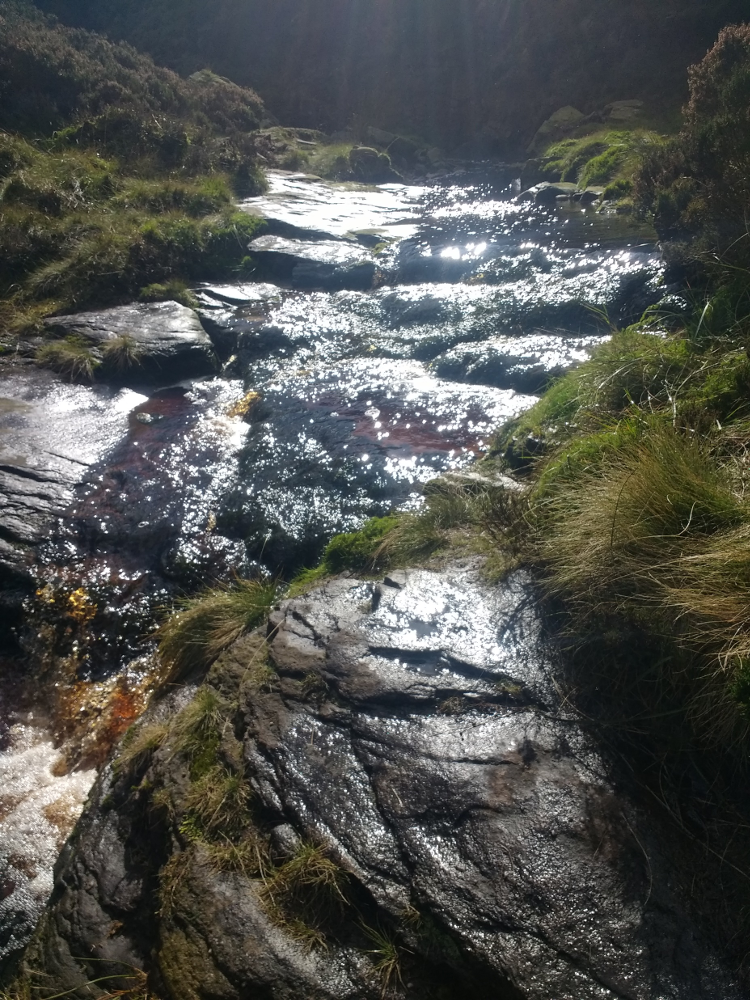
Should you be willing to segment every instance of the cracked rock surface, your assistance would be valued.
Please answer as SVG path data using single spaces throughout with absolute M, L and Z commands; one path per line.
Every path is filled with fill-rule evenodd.
M 278 607 L 269 622 L 268 653 L 277 678 L 260 689 L 245 681 L 260 650 L 258 636 L 242 637 L 214 666 L 207 681 L 236 707 L 237 755 L 276 850 L 289 853 L 300 840 L 322 844 L 356 886 L 356 906 L 325 947 L 305 947 L 267 912 L 260 879 L 214 871 L 196 849 L 179 885 L 179 904 L 159 916 L 155 893 L 160 869 L 186 847 L 140 810 L 137 793 L 110 769 L 100 780 L 90 806 L 58 866 L 56 891 L 26 959 L 27 967 L 54 977 L 57 989 L 82 989 L 91 971 L 77 955 L 97 957 L 97 972 L 124 962 L 146 968 L 165 997 L 351 998 L 472 996 L 496 1000 L 738 1000 L 747 994 L 726 968 L 701 922 L 690 914 L 674 847 L 654 816 L 644 811 L 602 749 L 565 708 L 557 692 L 555 658 L 546 645 L 534 585 L 523 572 L 490 589 L 469 565 L 440 571 L 402 570 L 377 582 L 340 577 Z M 399 976 L 379 979 L 371 948 L 354 933 L 365 920 L 396 939 L 402 958 Z M 170 771 L 174 788 L 188 780 L 173 753 L 162 747 L 145 774 L 151 788 Z

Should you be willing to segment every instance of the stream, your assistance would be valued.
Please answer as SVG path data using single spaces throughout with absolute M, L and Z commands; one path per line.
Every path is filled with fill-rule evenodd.
M 287 579 L 301 567 L 314 565 L 332 534 L 355 529 L 368 517 L 419 506 L 421 485 L 443 472 L 460 472 L 487 450 L 495 427 L 531 406 L 550 378 L 583 360 L 614 324 L 629 322 L 667 294 L 652 231 L 627 216 L 603 214 L 567 200 L 544 206 L 520 199 L 512 176 L 489 182 L 469 174 L 427 187 L 334 185 L 298 174 L 276 172 L 267 194 L 240 207 L 267 220 L 266 230 L 249 247 L 257 269 L 237 283 L 197 287 L 197 313 L 219 359 L 213 370 L 193 378 L 146 384 L 135 375 L 124 384 L 72 385 L 28 362 L 5 368 L 0 386 L 0 603 L 6 622 L 0 678 L 0 964 L 24 945 L 51 890 L 53 864 L 110 749 L 145 707 L 160 678 L 151 637 L 165 606 L 207 584 L 256 573 Z M 100 313 L 100 324 L 111 322 L 114 310 Z

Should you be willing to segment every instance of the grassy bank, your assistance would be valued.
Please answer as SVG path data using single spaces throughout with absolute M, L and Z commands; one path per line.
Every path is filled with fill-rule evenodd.
M 248 196 L 262 189 L 264 181 L 256 161 L 255 136 L 265 114 L 258 96 L 204 70 L 186 81 L 126 45 L 114 45 L 90 33 L 63 28 L 24 3 L 0 2 L 0 251 L 4 264 L 0 278 L 0 326 L 10 335 L 50 313 L 124 301 L 138 296 L 159 297 L 163 285 L 171 296 L 182 282 L 241 275 L 248 271 L 247 246 L 259 224 L 233 208 L 234 196 Z

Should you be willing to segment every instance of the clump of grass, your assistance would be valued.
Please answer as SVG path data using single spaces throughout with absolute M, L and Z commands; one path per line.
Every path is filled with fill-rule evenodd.
M 385 997 L 391 987 L 403 986 L 402 971 L 402 949 L 394 938 L 386 931 L 379 928 L 371 927 L 363 924 L 362 929 L 375 947 L 367 952 L 373 963 L 374 970 L 381 980 L 382 988 L 381 996 Z
M 242 774 L 230 772 L 219 763 L 193 782 L 186 800 L 186 815 L 180 827 L 181 832 L 190 839 L 210 839 L 219 833 L 226 838 L 238 837 L 247 826 L 249 821 L 248 807 L 250 799 L 250 789 Z
M 55 371 L 68 381 L 88 383 L 92 382 L 99 364 L 89 347 L 83 339 L 75 335 L 71 335 L 61 340 L 52 341 L 41 346 L 36 353 L 36 361 L 41 366 L 50 368 Z
M 247 878 L 266 878 L 271 870 L 267 845 L 253 830 L 248 829 L 244 833 L 242 839 L 235 841 L 221 835 L 216 842 L 206 843 L 203 846 L 211 866 L 216 872 L 229 872 L 242 874 Z
M 337 863 L 330 858 L 322 846 L 310 843 L 302 843 L 291 858 L 267 876 L 262 891 L 262 897 L 273 919 L 294 936 L 312 946 L 324 943 L 325 928 L 333 920 L 339 917 L 347 903 L 346 891 L 348 883 L 348 875 Z
M 665 141 L 657 133 L 645 129 L 615 130 L 602 129 L 583 137 L 563 140 L 548 148 L 542 162 L 542 171 L 552 180 L 575 182 L 581 188 L 604 185 L 625 185 L 629 194 L 632 190 L 634 177 L 640 166 L 644 152 Z M 623 187 L 618 187 L 617 192 L 623 191 Z
M 347 180 L 350 175 L 349 154 L 354 147 L 354 143 L 331 143 L 318 145 L 307 160 L 306 168 L 312 173 L 325 178 L 335 180 Z
M 385 564 L 380 557 L 381 544 L 385 536 L 399 524 L 399 518 L 395 516 L 370 518 L 358 532 L 345 533 L 335 536 L 328 544 L 324 552 L 321 562 L 317 568 L 304 570 L 297 574 L 289 588 L 287 596 L 296 596 L 327 577 L 349 570 L 371 573 L 375 572 Z
M 167 618 L 157 632 L 160 655 L 173 674 L 190 669 L 206 667 L 214 660 L 243 633 L 263 623 L 276 600 L 276 585 L 272 582 L 260 580 L 237 580 L 234 585 L 210 588 L 197 596 L 183 601 L 178 611 Z
M 193 851 L 189 849 L 173 853 L 162 868 L 159 874 L 159 883 L 158 898 L 159 902 L 158 917 L 170 917 L 177 907 L 177 895 L 184 882 L 193 859 Z
M 103 364 L 112 371 L 122 373 L 130 370 L 140 365 L 142 351 L 136 340 L 128 334 L 123 334 L 112 339 L 105 344 L 103 354 Z
M 661 691 L 667 698 L 678 696 L 701 737 L 727 744 L 744 735 L 746 727 L 738 715 L 736 698 L 750 653 L 750 509 L 731 466 L 718 463 L 705 443 L 663 422 L 653 422 L 635 439 L 611 449 L 571 475 L 545 480 L 531 511 L 537 519 L 539 557 L 546 568 L 548 589 L 564 599 L 582 634 L 598 627 L 596 622 L 618 620 L 671 642 L 679 652 L 664 657 L 660 665 Z
M 164 722 L 155 722 L 142 725 L 136 725 L 127 732 L 122 742 L 120 753 L 115 762 L 115 770 L 119 772 L 129 771 L 137 773 L 151 758 L 154 752 L 164 743 L 169 731 L 169 725 Z
M 493 443 L 492 454 L 503 455 L 515 467 L 528 467 L 557 448 L 567 449 L 569 441 L 581 434 L 595 434 L 612 428 L 625 418 L 637 420 L 659 414 L 675 425 L 700 430 L 746 416 L 750 407 L 750 363 L 743 349 L 722 343 L 674 334 L 667 336 L 641 332 L 640 325 L 613 334 L 610 341 L 597 347 L 590 359 L 555 382 L 534 407 L 502 428 Z M 647 316 L 643 323 L 654 322 Z
M 171 724 L 168 736 L 170 748 L 173 754 L 184 754 L 190 765 L 190 776 L 192 781 L 197 781 L 216 767 L 219 763 L 218 752 L 227 723 L 225 718 L 226 704 L 212 687 L 204 685 L 197 692 L 194 698 L 177 716 Z
M 515 551 L 519 522 L 525 513 L 526 503 L 523 491 L 510 489 L 506 484 L 480 478 L 476 479 L 444 478 L 428 483 L 425 489 L 425 505 L 419 512 L 402 515 L 397 524 L 385 537 L 378 552 L 378 558 L 390 565 L 408 565 L 428 559 L 442 549 L 456 544 L 460 533 L 472 532 L 476 536 L 486 535 L 494 544 L 502 543 L 506 552 Z
M 174 301 L 194 309 L 199 303 L 185 282 L 179 279 L 172 279 L 161 283 L 153 283 L 142 288 L 138 294 L 139 301 L 146 302 Z

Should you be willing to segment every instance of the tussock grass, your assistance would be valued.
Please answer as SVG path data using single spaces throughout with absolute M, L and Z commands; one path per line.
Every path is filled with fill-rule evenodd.
M 268 615 L 276 598 L 276 583 L 257 580 L 237 580 L 234 585 L 211 588 L 193 598 L 183 601 L 178 611 L 165 620 L 157 633 L 160 655 L 173 675 L 192 669 L 206 667 L 244 632 L 260 625 Z
M 230 772 L 222 765 L 215 765 L 192 784 L 186 800 L 186 816 L 180 828 L 181 832 L 189 838 L 209 839 L 218 834 L 228 839 L 239 836 L 249 823 L 248 807 L 250 800 L 250 789 L 242 775 Z
M 266 878 L 271 870 L 267 843 L 253 830 L 249 829 L 244 832 L 242 840 L 234 841 L 220 835 L 217 841 L 203 845 L 211 866 L 216 872 L 229 872 L 242 874 L 247 878 Z
M 123 334 L 114 338 L 105 344 L 103 355 L 103 364 L 108 368 L 117 372 L 126 372 L 141 364 L 141 350 L 136 340 L 127 334 Z
M 339 919 L 348 902 L 346 892 L 350 876 L 332 859 L 321 845 L 302 843 L 292 857 L 266 877 L 261 895 L 271 917 L 290 934 L 310 947 L 325 945 L 325 928 L 333 921 Z
M 591 186 L 606 186 L 605 198 L 619 200 L 630 195 L 633 189 L 633 179 L 641 164 L 644 153 L 654 147 L 663 144 L 664 140 L 658 133 L 642 128 L 627 130 L 609 130 L 604 128 L 580 138 L 565 139 L 548 148 L 542 161 L 542 170 L 549 179 L 577 183 L 580 188 Z
M 72 382 L 91 383 L 94 379 L 95 373 L 100 364 L 82 338 L 73 335 L 61 340 L 53 341 L 41 346 L 36 353 L 36 361 L 41 366 L 51 368 L 68 381 Z
M 687 711 L 700 733 L 714 742 L 730 742 L 746 735 L 745 707 L 736 700 L 750 655 L 750 506 L 730 468 L 717 463 L 704 443 L 669 426 L 654 424 L 635 441 L 612 450 L 596 464 L 550 486 L 534 510 L 539 520 L 538 552 L 548 572 L 548 589 L 566 600 L 575 617 L 577 629 L 595 629 L 599 620 L 615 618 L 638 625 L 651 634 L 667 639 L 683 651 L 663 659 L 662 674 L 666 692 L 679 690 Z
M 153 754 L 164 742 L 169 732 L 169 727 L 166 721 L 137 725 L 126 733 L 121 746 L 121 751 L 115 762 L 115 770 L 119 772 L 129 771 L 136 773 L 150 760 Z
M 373 964 L 375 972 L 381 980 L 382 988 L 381 996 L 385 997 L 392 987 L 403 986 L 402 971 L 402 950 L 394 938 L 386 931 L 377 927 L 372 927 L 362 924 L 362 930 L 375 946 L 367 952 Z
M 226 705 L 214 689 L 208 686 L 199 688 L 193 700 L 180 712 L 171 725 L 169 735 L 172 752 L 185 754 L 191 762 L 191 778 L 196 781 L 216 765 L 218 749 L 226 722 L 225 717 Z

